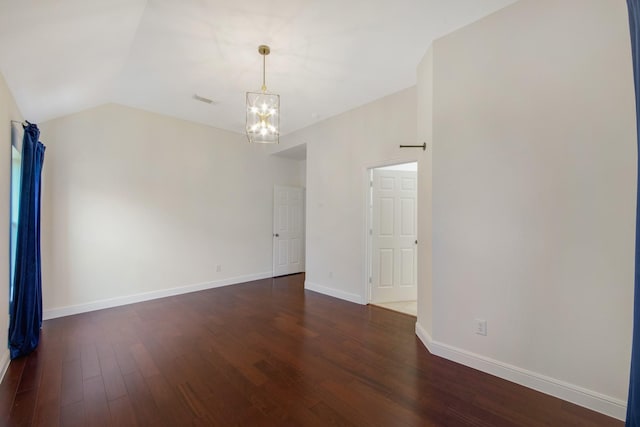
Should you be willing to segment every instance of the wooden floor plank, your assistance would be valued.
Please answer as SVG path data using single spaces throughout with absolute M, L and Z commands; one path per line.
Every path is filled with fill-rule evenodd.
M 75 359 L 63 363 L 62 368 L 61 393 L 60 400 L 61 406 L 66 406 L 70 404 L 79 402 L 83 400 L 82 364 L 80 359 Z
M 83 381 L 83 389 L 86 423 L 88 426 L 95 427 L 105 427 L 109 424 L 110 416 L 107 398 L 103 381 L 102 376 L 94 376 Z
M 16 394 L 10 416 L 10 424 L 17 426 L 30 426 L 33 422 L 34 411 L 37 397 L 37 389 L 32 388 L 28 390 L 20 392 Z
M 119 427 L 134 427 L 138 426 L 133 407 L 127 395 L 125 395 L 109 402 L 109 407 L 111 418 L 111 425 Z
M 163 419 L 157 406 L 141 374 L 137 371 L 124 376 L 124 380 L 130 401 L 134 411 L 138 424 L 142 426 L 158 426 L 171 425 L 171 420 Z
M 86 426 L 85 407 L 83 401 L 78 401 L 61 407 L 60 420 L 60 427 L 77 427 Z
M 60 417 L 63 354 L 62 351 L 52 352 L 50 359 L 47 356 L 47 362 L 44 367 L 42 378 L 38 392 L 34 418 L 34 426 L 58 426 Z M 42 352 L 43 348 L 38 350 Z
M 92 378 L 101 375 L 101 373 L 96 346 L 93 342 L 85 343 L 82 348 L 81 353 L 82 375 L 84 380 Z
M 246 283 L 45 321 L 39 349 L 31 355 L 12 361 L 0 387 L 0 424 L 51 426 L 297 426 L 595 426 L 623 426 L 619 421 L 429 354 L 415 335 L 415 318 L 375 307 L 358 305 L 304 290 L 304 274 Z

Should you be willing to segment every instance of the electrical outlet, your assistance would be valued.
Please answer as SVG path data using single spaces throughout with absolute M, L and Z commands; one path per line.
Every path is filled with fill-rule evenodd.
M 216 267 L 216 271 L 219 272 L 221 272 L 221 265 L 217 265 Z
M 483 319 L 475 319 L 474 322 L 474 327 L 475 333 L 479 335 L 486 336 L 487 334 L 487 321 Z
M 331 270 L 328 275 L 329 279 L 332 279 L 333 277 L 333 273 Z

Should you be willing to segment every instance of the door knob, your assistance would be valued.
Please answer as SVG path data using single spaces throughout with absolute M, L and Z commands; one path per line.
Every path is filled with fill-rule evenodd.
M 415 244 L 418 244 L 418 240 L 415 240 Z
M 272 236 L 277 237 L 279 237 L 279 235 L 280 234 L 276 233 Z

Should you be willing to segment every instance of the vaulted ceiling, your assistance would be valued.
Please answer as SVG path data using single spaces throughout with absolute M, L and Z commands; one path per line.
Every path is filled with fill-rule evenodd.
M 281 95 L 281 132 L 287 133 L 415 84 L 416 66 L 432 40 L 514 2 L 510 0 L 101 0 L 27 0 L 19 1 L 0 0 L 0 70 L 26 119 L 41 122 L 109 102 L 118 103 L 238 132 L 244 132 L 245 92 L 261 88 L 262 60 L 256 49 L 261 44 L 271 45 L 271 54 L 267 58 L 267 85 L 269 90 Z M 194 94 L 214 100 L 212 105 L 194 99 Z

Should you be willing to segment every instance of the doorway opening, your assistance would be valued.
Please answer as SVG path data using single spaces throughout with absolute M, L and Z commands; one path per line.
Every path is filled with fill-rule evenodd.
M 273 264 L 272 277 L 277 277 L 305 272 L 306 246 L 305 242 L 306 228 L 306 171 L 307 147 L 305 143 L 272 154 L 296 165 L 297 173 L 293 176 L 289 176 L 286 185 L 274 185 L 273 202 Z
M 367 214 L 368 237 L 367 242 L 368 266 L 368 300 L 370 304 L 416 316 L 417 312 L 417 210 L 418 203 L 417 180 L 418 162 L 412 162 L 368 169 L 369 184 Z

